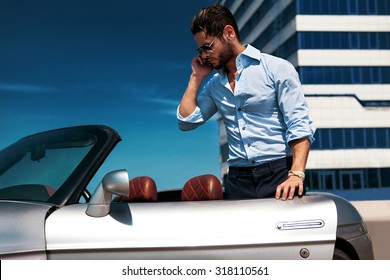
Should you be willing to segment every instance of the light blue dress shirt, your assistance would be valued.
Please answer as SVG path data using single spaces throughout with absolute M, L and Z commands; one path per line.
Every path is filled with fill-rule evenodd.
M 232 92 L 226 73 L 222 70 L 215 74 L 198 95 L 196 110 L 190 116 L 183 118 L 177 109 L 177 115 L 180 130 L 192 130 L 205 122 L 215 114 L 219 112 L 227 131 L 227 141 L 229 148 L 229 154 L 228 165 L 233 166 L 253 166 L 292 155 L 292 150 L 288 143 L 293 140 L 309 137 L 310 142 L 314 141 L 311 120 L 308 113 L 308 107 L 301 86 L 298 74 L 293 66 L 287 61 L 277 57 L 262 53 L 251 45 L 247 45 L 246 50 L 236 58 L 237 73 L 234 92 Z

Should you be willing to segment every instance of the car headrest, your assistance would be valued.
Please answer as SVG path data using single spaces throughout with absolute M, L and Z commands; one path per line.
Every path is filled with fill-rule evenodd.
M 132 179 L 129 182 L 130 195 L 128 196 L 124 196 L 120 198 L 120 202 L 153 202 L 157 200 L 157 189 L 155 181 L 151 178 L 147 176 L 140 176 Z
M 46 184 L 45 188 L 50 198 L 56 191 L 52 186 L 47 185 Z
M 219 179 L 215 176 L 211 174 L 205 174 L 207 175 L 202 175 L 192 178 L 186 182 L 182 190 L 181 197 L 182 200 L 188 201 L 211 200 L 218 200 L 223 199 L 223 192 L 221 183 Z

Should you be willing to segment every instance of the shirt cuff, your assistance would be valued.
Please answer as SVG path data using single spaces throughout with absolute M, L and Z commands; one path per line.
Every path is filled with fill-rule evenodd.
M 201 111 L 199 107 L 196 107 L 195 111 L 193 113 L 186 117 L 181 116 L 179 112 L 180 104 L 177 109 L 177 118 L 179 121 L 191 123 L 197 123 L 205 121 L 203 119 L 203 117 Z

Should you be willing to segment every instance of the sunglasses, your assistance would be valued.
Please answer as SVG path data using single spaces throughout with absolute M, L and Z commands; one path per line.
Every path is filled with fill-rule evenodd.
M 220 32 L 219 32 L 216 36 L 213 41 L 208 44 L 205 44 L 196 49 L 196 50 L 200 56 L 203 52 L 207 52 L 205 53 L 212 51 L 213 49 L 212 47 L 215 42 L 216 39 L 221 35 L 222 31 Z

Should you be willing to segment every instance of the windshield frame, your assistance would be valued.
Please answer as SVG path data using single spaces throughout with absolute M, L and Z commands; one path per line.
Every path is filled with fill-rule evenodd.
M 0 151 L 0 176 L 2 176 L 3 172 L 16 162 L 18 157 L 18 151 L 22 157 L 26 151 L 37 150 L 31 153 L 32 160 L 37 160 L 45 154 L 44 148 L 36 148 L 39 147 L 46 147 L 47 149 L 56 145 L 61 148 L 72 148 L 89 144 L 93 144 L 91 148 L 76 166 L 69 176 L 65 179 L 63 183 L 46 202 L 60 207 L 69 204 L 78 203 L 82 194 L 90 181 L 106 158 L 112 150 L 121 139 L 118 133 L 110 127 L 98 125 L 92 125 L 88 126 L 80 126 L 53 130 L 32 135 L 21 139 L 15 143 Z M 95 143 L 89 142 L 93 139 Z M 90 137 L 89 141 L 86 137 Z

